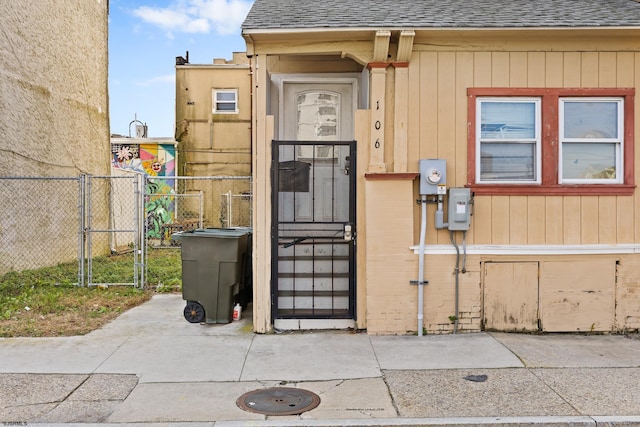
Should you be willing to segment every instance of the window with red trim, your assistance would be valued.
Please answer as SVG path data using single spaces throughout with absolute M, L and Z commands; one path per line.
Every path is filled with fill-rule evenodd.
M 632 194 L 634 187 L 634 137 L 633 126 L 635 89 L 631 89 L 469 88 L 468 93 L 468 184 L 475 194 L 563 194 L 582 195 L 601 194 L 624 195 Z

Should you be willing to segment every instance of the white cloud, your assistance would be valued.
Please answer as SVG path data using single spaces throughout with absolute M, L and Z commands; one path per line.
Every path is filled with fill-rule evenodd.
M 212 30 L 221 35 L 227 35 L 239 33 L 241 24 L 251 7 L 253 0 L 178 0 L 178 2 L 166 8 L 143 6 L 133 10 L 134 15 L 146 22 L 167 31 L 170 38 L 174 32 L 195 33 L 208 33 Z
M 191 0 L 194 7 L 198 9 L 199 15 L 212 22 L 218 33 L 223 35 L 232 34 L 239 31 L 241 25 L 251 6 L 252 1 L 240 0 Z
M 175 75 L 162 75 L 164 76 L 159 76 L 137 83 L 138 86 L 149 86 L 157 84 L 171 84 L 175 85 Z

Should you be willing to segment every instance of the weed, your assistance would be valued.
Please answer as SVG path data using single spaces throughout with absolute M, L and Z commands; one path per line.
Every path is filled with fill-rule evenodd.
M 151 283 L 164 283 L 162 292 L 179 292 L 181 288 L 181 261 L 180 252 L 176 250 L 149 250 L 148 255 L 147 284 L 144 290 L 136 289 L 130 286 L 86 287 L 76 286 L 78 278 L 78 268 L 75 262 L 38 269 L 18 272 L 10 272 L 0 277 L 0 337 L 37 337 L 82 335 L 102 326 L 123 312 L 150 299 L 153 293 Z M 115 283 L 127 283 L 132 281 L 133 269 L 132 259 L 129 254 L 100 257 L 94 259 L 94 282 Z

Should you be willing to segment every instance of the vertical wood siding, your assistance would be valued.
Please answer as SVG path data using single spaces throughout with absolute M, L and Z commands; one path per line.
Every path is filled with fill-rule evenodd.
M 467 178 L 467 102 L 466 89 L 470 87 L 530 87 L 605 88 L 640 87 L 640 52 L 552 52 L 422 51 L 418 49 L 412 59 L 409 72 L 412 88 L 410 92 L 409 145 L 419 149 L 409 149 L 409 164 L 417 163 L 420 158 L 447 158 L 447 186 L 464 186 Z M 478 244 L 599 244 L 632 243 L 640 238 L 640 221 L 635 220 L 640 204 L 638 195 L 631 196 L 476 196 L 468 242 Z M 429 243 L 447 244 L 449 239 L 446 229 L 435 233 L 430 233 Z M 639 177 L 640 150 L 635 150 L 635 171 Z M 636 135 L 640 127 L 640 120 L 635 118 Z

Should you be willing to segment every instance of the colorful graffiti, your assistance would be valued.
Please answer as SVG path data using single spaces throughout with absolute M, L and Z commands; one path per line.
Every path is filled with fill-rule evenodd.
M 163 176 L 168 177 L 175 176 L 175 146 L 167 144 L 133 144 L 127 145 L 121 144 L 112 146 L 112 151 L 113 155 L 112 166 L 116 168 L 132 170 L 139 172 L 145 173 L 150 176 Z
M 145 204 L 147 237 L 161 239 L 163 231 L 163 225 L 173 223 L 175 215 L 175 198 L 174 179 L 164 179 L 164 177 L 175 177 L 175 146 L 166 144 L 120 144 L 112 146 L 112 167 L 119 169 L 125 169 L 143 173 L 150 177 L 163 177 L 163 179 L 148 179 L 145 190 L 146 197 Z

